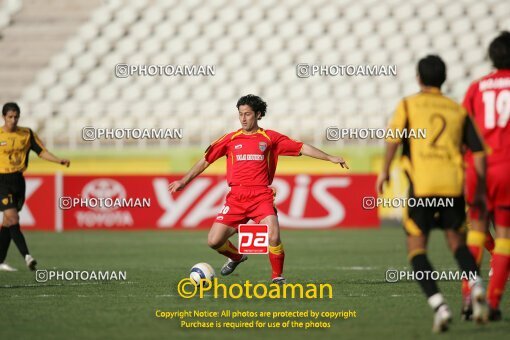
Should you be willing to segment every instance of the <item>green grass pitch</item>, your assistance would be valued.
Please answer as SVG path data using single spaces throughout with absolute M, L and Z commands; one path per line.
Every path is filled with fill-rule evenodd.
M 379 230 L 281 231 L 286 253 L 285 275 L 290 282 L 309 283 L 329 283 L 333 285 L 333 299 L 313 300 L 302 299 L 284 300 L 214 299 L 209 295 L 204 298 L 184 299 L 177 295 L 176 286 L 179 280 L 187 276 L 191 266 L 198 262 L 209 262 L 218 272 L 225 259 L 206 247 L 206 231 L 145 232 L 106 232 L 94 231 L 61 233 L 26 232 L 26 237 L 32 253 L 40 263 L 39 269 L 78 270 L 119 270 L 127 272 L 127 282 L 84 282 L 80 281 L 37 283 L 33 272 L 27 270 L 13 243 L 6 261 L 20 270 L 13 273 L 0 272 L 0 339 L 80 339 L 84 338 L 133 339 L 223 339 L 234 336 L 244 339 L 307 339 L 311 337 L 320 339 L 431 338 L 432 314 L 417 283 L 410 281 L 395 283 L 385 283 L 385 271 L 390 268 L 409 269 L 404 243 L 404 233 L 400 228 L 385 227 Z M 181 329 L 178 320 L 155 318 L 157 309 L 165 311 L 190 310 L 290 311 L 301 310 L 330 311 L 355 310 L 358 318 L 332 321 L 330 329 Z M 510 324 L 510 307 L 508 293 L 502 303 L 503 321 L 483 326 L 460 322 L 460 282 L 442 281 L 440 287 L 454 313 L 454 322 L 449 332 L 441 337 L 455 339 L 506 338 Z M 269 263 L 266 255 L 252 255 L 248 261 L 240 265 L 232 276 L 219 279 L 223 283 L 239 283 L 249 279 L 253 284 L 269 279 Z M 455 262 L 447 249 L 443 235 L 436 230 L 432 236 L 429 253 L 436 270 L 456 269 Z M 488 266 L 486 253 L 483 273 L 486 278 Z

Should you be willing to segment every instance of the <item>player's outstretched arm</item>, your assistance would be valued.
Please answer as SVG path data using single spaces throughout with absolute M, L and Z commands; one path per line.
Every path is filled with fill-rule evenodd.
M 70 160 L 66 159 L 61 159 L 56 156 L 50 152 L 46 150 L 44 150 L 40 152 L 38 156 L 43 159 L 48 161 L 57 163 L 65 166 L 68 167 L 70 166 Z
M 168 189 L 171 193 L 184 189 L 186 185 L 203 172 L 210 164 L 203 157 L 190 169 L 182 179 L 173 182 L 169 184 Z
M 379 175 L 377 179 L 376 185 L 376 189 L 379 194 L 383 194 L 383 189 L 384 183 L 389 182 L 390 178 L 389 174 L 392 161 L 397 150 L 399 146 L 399 143 L 386 142 L 386 151 L 385 153 L 383 169 Z
M 343 168 L 349 169 L 349 168 L 347 164 L 343 158 L 339 156 L 333 156 L 326 153 L 306 143 L 302 145 L 301 154 L 307 156 L 322 160 L 329 161 L 333 163 L 338 164 Z

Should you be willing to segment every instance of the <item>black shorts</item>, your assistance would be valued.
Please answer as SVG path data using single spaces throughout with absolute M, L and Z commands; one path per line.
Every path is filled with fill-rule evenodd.
M 25 197 L 25 180 L 21 172 L 15 172 L 17 173 L 0 174 L 0 211 L 5 211 L 5 210 L 14 208 L 20 211 L 24 205 Z
M 426 197 L 418 198 L 409 196 L 421 202 L 432 202 L 441 203 L 431 207 L 429 203 L 424 206 L 416 206 L 410 207 L 409 204 L 412 200 L 408 200 L 408 205 L 404 220 L 404 228 L 407 234 L 415 236 L 428 235 L 431 229 L 437 228 L 445 230 L 449 229 L 464 232 L 466 225 L 466 213 L 464 196 L 454 197 Z

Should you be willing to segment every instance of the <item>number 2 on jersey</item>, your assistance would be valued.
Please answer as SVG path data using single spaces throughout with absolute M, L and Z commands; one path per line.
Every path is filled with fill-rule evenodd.
M 437 143 L 439 139 L 445 130 L 446 128 L 446 121 L 444 117 L 440 114 L 438 113 L 434 113 L 430 118 L 430 122 L 433 126 L 435 121 L 439 120 L 438 121 L 440 122 L 440 126 L 439 130 L 435 136 L 433 137 L 430 145 L 434 148 L 440 147 Z

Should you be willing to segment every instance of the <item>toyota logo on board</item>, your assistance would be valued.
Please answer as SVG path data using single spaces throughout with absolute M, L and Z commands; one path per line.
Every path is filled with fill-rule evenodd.
M 119 182 L 110 178 L 100 178 L 91 181 L 84 186 L 81 194 L 83 198 L 87 199 L 96 198 L 109 198 L 113 200 L 126 198 L 126 191 L 123 185 Z M 96 210 L 114 210 L 119 208 L 117 207 L 109 207 L 99 206 L 94 208 L 89 208 Z

